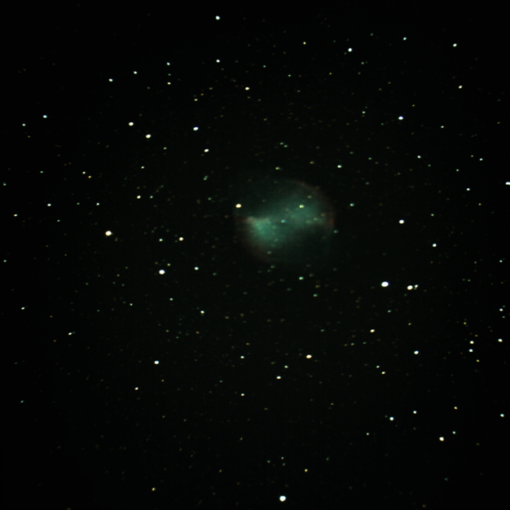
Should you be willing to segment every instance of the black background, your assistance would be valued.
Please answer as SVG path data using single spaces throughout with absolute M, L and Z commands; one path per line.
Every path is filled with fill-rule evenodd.
M 7 428 L 2 455 L 2 500 L 12 508 L 31 508 L 34 502 L 54 508 L 356 508 L 459 508 L 470 502 L 492 509 L 503 494 L 506 478 L 508 399 L 505 392 L 508 351 L 506 320 L 508 185 L 503 77 L 506 53 L 501 15 L 462 11 L 449 19 L 435 12 L 313 10 L 312 6 L 283 15 L 213 11 L 144 5 L 134 10 L 74 3 L 64 7 L 21 8 L 4 17 L 4 116 L 2 310 Z M 336 256 L 325 266 L 291 272 L 259 262 L 239 241 L 233 219 L 240 189 L 253 176 L 295 179 L 317 188 L 334 205 Z

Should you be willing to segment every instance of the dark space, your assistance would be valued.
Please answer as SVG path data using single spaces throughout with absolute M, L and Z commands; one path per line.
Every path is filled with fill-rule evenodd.
M 117 509 L 449 509 L 471 507 L 495 508 L 506 493 L 508 446 L 508 332 L 506 322 L 509 276 L 506 243 L 510 194 L 504 76 L 505 30 L 499 16 L 464 10 L 449 19 L 434 12 L 311 10 L 280 16 L 226 11 L 144 4 L 134 10 L 71 3 L 63 7 L 18 8 L 4 18 L 5 160 L 2 173 L 3 249 L 3 338 L 7 405 L 3 416 L 6 429 L 2 451 L 2 504 L 3 508 Z

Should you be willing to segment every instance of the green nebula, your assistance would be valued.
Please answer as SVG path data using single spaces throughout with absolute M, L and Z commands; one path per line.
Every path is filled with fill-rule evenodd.
M 266 243 L 270 245 L 274 245 L 287 243 L 297 235 L 302 234 L 308 229 L 322 225 L 325 222 L 318 212 L 316 207 L 310 205 L 300 204 L 296 206 L 287 206 L 276 208 L 275 211 L 265 216 L 251 219 L 253 232 L 252 233 L 253 237 L 259 242 Z
M 329 202 L 320 191 L 302 182 L 286 180 L 266 181 L 253 186 L 250 192 L 245 194 L 238 206 L 240 210 L 236 210 L 240 236 L 245 247 L 253 256 L 259 260 L 285 267 L 304 267 L 325 262 L 333 230 L 334 218 Z

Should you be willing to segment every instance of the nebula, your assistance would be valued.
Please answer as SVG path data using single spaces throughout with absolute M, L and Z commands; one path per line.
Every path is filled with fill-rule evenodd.
M 303 268 L 314 264 L 326 262 L 329 245 L 334 225 L 334 217 L 330 203 L 323 193 L 309 185 L 300 181 L 276 179 L 266 179 L 246 187 L 236 204 L 234 215 L 240 240 L 248 252 L 258 260 L 284 267 L 294 267 Z

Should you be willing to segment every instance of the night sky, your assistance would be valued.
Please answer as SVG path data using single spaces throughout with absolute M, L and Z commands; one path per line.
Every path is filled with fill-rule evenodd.
M 93 509 L 97 508 L 190 509 L 455 509 L 471 503 L 494 509 L 508 481 L 508 360 L 507 287 L 509 282 L 507 237 L 510 189 L 506 144 L 508 131 L 504 110 L 505 32 L 501 15 L 465 11 L 448 19 L 435 12 L 348 12 L 306 9 L 278 17 L 270 11 L 254 14 L 172 8 L 98 9 L 71 3 L 63 8 L 20 9 L 4 21 L 9 42 L 4 47 L 4 163 L 2 167 L 3 267 L 4 434 L 2 452 L 2 507 L 9 508 Z

